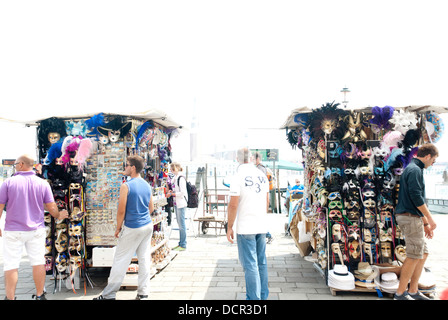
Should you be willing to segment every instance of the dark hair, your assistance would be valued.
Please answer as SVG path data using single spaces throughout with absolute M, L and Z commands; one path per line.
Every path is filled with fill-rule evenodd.
M 417 152 L 417 157 L 421 157 L 422 158 L 428 155 L 428 154 L 432 156 L 430 157 L 434 157 L 439 155 L 438 150 L 436 146 L 430 143 L 428 143 L 420 146 Z
M 131 166 L 135 166 L 136 170 L 136 173 L 140 173 L 143 169 L 145 165 L 144 159 L 140 156 L 136 155 L 131 156 L 127 157 L 127 161 L 130 165 Z

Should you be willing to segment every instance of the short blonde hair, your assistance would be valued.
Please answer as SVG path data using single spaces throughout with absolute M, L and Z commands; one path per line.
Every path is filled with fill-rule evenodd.
M 170 165 L 171 170 L 175 169 L 174 168 L 178 170 L 179 171 L 183 171 L 182 166 L 177 162 L 172 162 Z

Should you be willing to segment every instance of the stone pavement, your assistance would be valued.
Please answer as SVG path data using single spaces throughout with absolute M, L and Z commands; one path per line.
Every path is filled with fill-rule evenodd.
M 222 235 L 215 236 L 215 229 L 209 229 L 208 234 L 194 237 L 191 229 L 188 234 L 188 250 L 179 253 L 166 268 L 152 278 L 150 300 L 245 300 L 244 273 L 238 261 L 237 245 L 228 243 L 223 230 Z M 282 214 L 269 214 L 271 230 L 275 240 L 267 246 L 269 277 L 270 300 L 315 300 L 319 299 L 338 300 L 375 300 L 380 298 L 374 293 L 339 292 L 333 296 L 320 273 L 315 270 L 312 263 L 301 257 L 291 237 L 285 235 L 284 229 L 287 218 Z M 435 238 L 429 241 L 431 254 L 427 264 L 437 281 L 437 294 L 448 287 L 448 253 L 444 247 L 448 239 L 448 215 L 435 214 L 435 219 L 438 226 Z M 48 275 L 46 285 L 48 300 L 90 300 L 99 294 L 107 282 L 109 268 L 96 268 L 91 270 L 92 279 L 95 284 L 94 288 L 87 286 L 86 295 L 81 281 L 81 288 L 75 293 L 64 286 L 53 294 L 54 282 Z M 23 256 L 16 295 L 19 300 L 30 300 L 33 293 L 35 293 L 31 267 L 26 256 Z M 117 299 L 122 300 L 135 299 L 136 289 L 121 289 L 117 295 Z M 177 246 L 178 231 L 174 230 L 171 235 L 170 246 Z M 2 271 L 0 278 L 0 299 L 4 299 L 4 279 Z M 3 267 L 3 254 L 0 246 L 0 267 Z M 382 300 L 391 299 L 387 295 Z

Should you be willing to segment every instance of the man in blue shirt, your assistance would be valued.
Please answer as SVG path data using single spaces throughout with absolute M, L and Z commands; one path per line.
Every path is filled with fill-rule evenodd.
M 406 259 L 401 269 L 399 286 L 394 297 L 395 300 L 430 300 L 418 290 L 418 282 L 428 255 L 428 251 L 425 238 L 431 239 L 436 225 L 428 208 L 425 202 L 425 187 L 423 175 L 423 169 L 430 167 L 434 164 L 438 155 L 438 149 L 432 144 L 425 144 L 420 146 L 416 156 L 406 168 L 400 178 L 400 186 L 397 206 L 395 210 L 395 218 L 398 225 L 402 231 L 405 238 L 406 248 Z M 408 292 L 405 291 L 410 280 Z
M 131 260 L 136 252 L 139 266 L 138 275 L 138 291 L 137 300 L 148 299 L 151 261 L 151 241 L 153 230 L 152 220 L 150 214 L 154 209 L 151 187 L 145 180 L 141 178 L 140 173 L 144 167 L 144 160 L 139 156 L 129 156 L 123 174 L 132 178 L 121 186 L 117 214 L 117 223 L 115 237 L 119 239 L 115 254 L 113 263 L 108 280 L 108 284 L 100 296 L 93 300 L 114 300 L 117 292 L 120 288 Z

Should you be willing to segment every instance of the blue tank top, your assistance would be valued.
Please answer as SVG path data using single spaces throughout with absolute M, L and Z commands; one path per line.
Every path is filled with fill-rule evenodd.
M 149 203 L 152 195 L 152 191 L 150 186 L 144 179 L 140 178 L 134 178 L 126 182 L 128 189 L 128 195 L 127 199 L 125 219 L 124 223 L 126 227 L 133 228 L 139 228 L 153 222 L 152 221 L 149 210 Z

